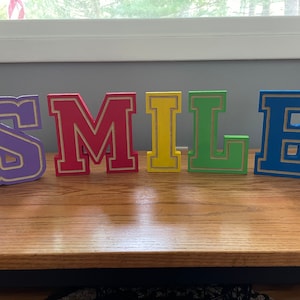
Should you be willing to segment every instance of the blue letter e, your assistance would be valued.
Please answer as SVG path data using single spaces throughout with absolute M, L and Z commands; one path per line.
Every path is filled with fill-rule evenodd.
M 294 177 L 300 177 L 300 125 L 296 118 L 300 116 L 300 91 L 261 91 L 260 96 L 259 111 L 264 113 L 263 129 L 262 136 L 261 152 L 256 153 L 255 160 L 254 173 L 268 175 Z

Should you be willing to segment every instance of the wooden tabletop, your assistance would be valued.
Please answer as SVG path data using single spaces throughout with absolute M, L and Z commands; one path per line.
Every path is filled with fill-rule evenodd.
M 39 181 L 9 186 L 0 186 L 0 269 L 5 270 L 73 268 L 188 267 L 300 266 L 300 179 L 253 175 L 253 151 L 249 159 L 249 175 L 208 174 L 187 172 L 187 157 L 183 154 L 182 169 L 181 173 L 147 173 L 146 168 L 146 156 L 141 152 L 139 156 L 139 173 L 107 174 L 105 170 L 105 163 L 91 168 L 91 175 L 85 176 L 55 177 L 53 155 L 47 155 L 47 171 Z

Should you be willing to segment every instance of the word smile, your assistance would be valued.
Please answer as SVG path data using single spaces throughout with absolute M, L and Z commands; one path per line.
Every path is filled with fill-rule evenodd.
M 136 113 L 136 93 L 106 93 L 96 118 L 93 118 L 80 94 L 49 94 L 47 98 L 49 115 L 55 118 L 58 152 L 54 159 L 56 176 L 81 175 L 90 174 L 89 159 L 100 165 L 105 155 L 107 172 L 138 172 L 138 154 L 133 148 L 132 125 L 132 115 Z M 193 149 L 188 154 L 188 172 L 206 172 L 240 174 L 247 174 L 249 135 L 224 135 L 224 150 L 217 150 L 218 113 L 226 111 L 226 91 L 190 91 L 188 106 L 194 122 L 193 135 Z M 41 120 L 38 95 L 16 97 L 0 97 L 0 120 L 9 119 L 13 121 L 13 127 L 0 123 L 0 185 L 7 185 L 36 180 L 42 176 L 46 169 L 45 150 L 40 140 L 23 132 L 32 129 L 41 129 Z M 300 91 L 260 91 L 259 109 L 264 115 L 261 150 L 255 157 L 254 173 L 279 176 L 300 177 L 300 125 L 292 123 L 293 115 L 300 113 Z M 175 92 L 146 92 L 146 113 L 152 116 L 152 150 L 147 152 L 147 172 L 181 172 L 181 152 L 176 150 L 176 116 L 181 112 L 182 92 Z M 290 154 L 289 147 L 296 147 L 296 153 Z

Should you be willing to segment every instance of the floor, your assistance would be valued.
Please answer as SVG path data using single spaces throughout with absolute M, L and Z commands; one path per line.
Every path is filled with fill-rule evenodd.
M 262 293 L 264 293 L 271 297 L 275 300 L 299 300 L 300 298 L 300 285 L 285 285 L 279 286 L 281 285 L 277 285 L 275 286 L 255 286 L 254 289 Z
M 45 300 L 53 291 L 53 289 L 42 288 L 40 289 L 20 289 L 16 290 L 12 289 L 0 289 L 0 300 Z M 254 289 L 259 292 L 267 294 L 275 300 L 300 300 L 300 285 L 277 285 L 275 286 L 254 286 Z

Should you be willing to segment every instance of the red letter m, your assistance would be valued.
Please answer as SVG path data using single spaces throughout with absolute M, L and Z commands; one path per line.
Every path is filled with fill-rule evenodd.
M 133 151 L 132 140 L 132 114 L 136 112 L 136 93 L 107 93 L 95 120 L 93 118 L 83 100 L 79 94 L 52 94 L 48 95 L 48 100 L 49 114 L 55 117 L 58 143 L 58 154 L 55 158 L 56 175 L 89 174 L 90 170 L 89 165 L 89 156 L 95 164 L 100 164 L 105 154 L 107 172 L 134 172 L 138 171 L 138 160 L 137 153 Z

